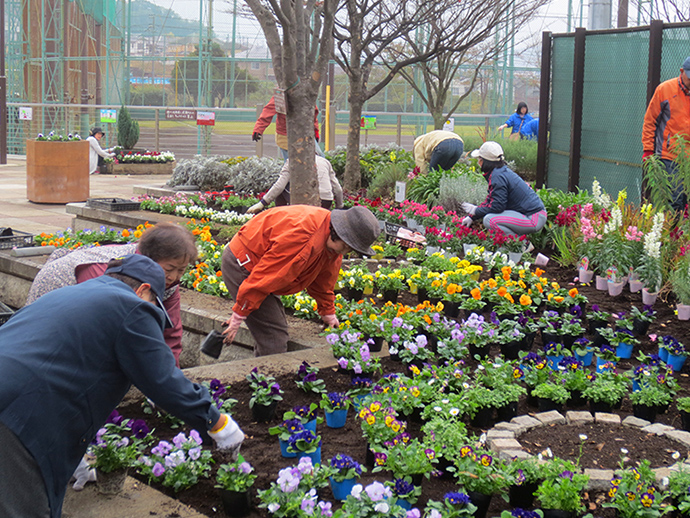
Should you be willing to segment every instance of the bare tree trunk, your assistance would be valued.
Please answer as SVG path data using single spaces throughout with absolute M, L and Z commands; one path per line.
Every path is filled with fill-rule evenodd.
M 344 179 L 344 189 L 351 193 L 356 193 L 361 187 L 361 172 L 359 158 L 359 148 L 361 129 L 360 123 L 362 114 L 364 101 L 361 96 L 354 95 L 351 89 L 350 96 L 350 108 L 349 123 L 347 141 L 347 152 Z M 351 88 L 358 86 L 360 83 L 351 82 Z
M 316 93 L 310 91 L 310 87 L 306 85 L 300 88 L 301 84 L 287 92 L 287 125 L 290 179 L 291 205 L 301 204 L 319 206 L 320 202 L 315 162 L 314 111 Z

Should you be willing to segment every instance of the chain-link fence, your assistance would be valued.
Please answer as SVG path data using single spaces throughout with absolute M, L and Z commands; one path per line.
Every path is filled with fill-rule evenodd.
M 628 199 L 633 202 L 640 202 L 642 187 L 642 148 L 641 137 L 643 121 L 650 94 L 658 82 L 653 79 L 658 75 L 661 81 L 677 76 L 684 59 L 689 55 L 690 24 L 659 24 L 657 28 L 662 31 L 660 59 L 656 59 L 650 48 L 654 39 L 653 27 L 608 30 L 604 31 L 584 31 L 584 57 L 577 56 L 576 45 L 577 34 L 561 34 L 552 36 L 549 117 L 548 163 L 545 177 L 548 188 L 568 189 L 570 179 L 582 189 L 590 189 L 595 177 L 605 190 L 615 196 L 621 189 L 627 189 Z M 573 99 L 578 99 L 578 93 L 582 98 L 581 106 L 573 107 Z M 581 125 L 580 135 L 573 135 L 571 130 Z M 573 143 L 580 141 L 579 149 L 573 149 Z M 583 64 L 582 70 L 576 70 L 578 62 Z

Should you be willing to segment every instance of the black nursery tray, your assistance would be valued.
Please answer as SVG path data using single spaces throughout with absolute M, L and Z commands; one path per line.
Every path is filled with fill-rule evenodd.
M 120 198 L 90 198 L 86 201 L 88 206 L 94 208 L 112 211 L 126 211 L 139 210 L 140 206 L 140 203 Z
M 1 302 L 0 303 L 0 326 L 3 324 L 13 315 L 14 311 L 10 308 Z
M 11 249 L 15 247 L 28 247 L 33 246 L 34 235 L 30 233 L 19 231 L 9 228 L 0 228 L 0 249 Z M 9 235 L 1 235 L 6 233 Z

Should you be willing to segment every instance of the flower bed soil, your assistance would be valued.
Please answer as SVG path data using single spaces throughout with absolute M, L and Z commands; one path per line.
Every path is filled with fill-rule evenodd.
M 671 455 L 678 450 L 683 458 L 689 453 L 680 444 L 665 437 L 652 437 L 635 428 L 592 425 L 578 427 L 562 426 L 540 427 L 522 435 L 519 440 L 528 451 L 536 454 L 550 448 L 554 455 L 574 460 L 579 456 L 580 434 L 587 435 L 581 459 L 581 466 L 602 469 L 615 469 L 620 459 L 622 447 L 626 448 L 631 462 L 647 458 L 653 467 L 667 466 L 676 462 Z M 243 456 L 256 468 L 258 475 L 254 490 L 266 488 L 275 480 L 280 469 L 295 464 L 295 460 L 281 457 L 277 438 L 268 434 L 268 428 L 279 423 L 283 413 L 295 406 L 318 402 L 319 396 L 302 392 L 294 383 L 294 374 L 280 375 L 266 371 L 275 376 L 285 392 L 284 400 L 277 407 L 276 417 L 269 423 L 260 424 L 252 423 L 248 402 L 251 394 L 246 380 L 228 387 L 228 393 L 238 401 L 233 414 L 247 436 L 242 449 Z M 320 424 L 318 430 L 323 439 L 322 458 L 325 463 L 337 453 L 346 453 L 364 463 L 366 443 L 361 433 L 358 421 L 351 408 L 346 427 L 334 430 Z M 153 487 L 173 496 L 209 516 L 220 516 L 224 515 L 212 478 L 176 495 L 154 482 Z M 657 317 L 650 327 L 649 333 L 674 336 L 683 342 L 689 343 L 688 324 L 677 320 L 671 307 L 660 301 L 656 303 Z M 628 311 L 633 303 L 641 308 L 641 295 L 626 292 L 615 299 L 586 285 L 579 290 L 589 298 L 589 306 L 596 303 L 609 312 Z M 144 415 L 139 404 L 130 404 L 119 409 L 125 417 L 144 418 L 155 431 L 156 438 L 171 440 L 181 429 L 172 430 L 163 420 Z M 423 481 L 421 498 L 417 505 L 422 507 L 428 499 L 441 500 L 446 492 L 458 489 L 453 480 L 432 479 Z M 332 368 L 322 368 L 319 375 L 325 382 L 328 391 L 346 391 L 351 379 Z M 614 510 L 601 508 L 601 495 L 585 494 L 585 502 L 592 513 L 607 518 L 613 518 Z M 572 270 L 549 267 L 545 275 L 565 286 L 572 282 L 574 275 Z M 673 403 L 669 411 L 656 417 L 658 422 L 680 428 L 680 418 Z M 690 385 L 686 365 L 681 373 L 675 374 L 681 386 L 677 397 L 690 395 Z M 496 516 L 509 505 L 498 495 L 493 498 L 488 516 Z M 402 371 L 403 365 L 384 356 L 382 363 L 385 373 Z M 390 475 L 382 472 L 375 474 L 368 473 L 360 480 L 364 485 L 375 480 L 390 480 Z M 647 353 L 656 352 L 658 346 L 647 337 L 642 337 L 640 349 Z M 632 414 L 631 403 L 625 398 L 621 409 L 613 411 L 623 418 Z M 519 415 L 537 412 L 535 408 L 527 406 L 526 399 L 522 397 L 518 409 Z M 228 460 L 220 452 L 214 451 L 214 475 L 218 465 Z M 416 305 L 416 296 L 404 292 L 398 301 Z M 634 359 L 619 361 L 619 371 L 626 370 L 637 363 Z M 413 436 L 419 435 L 421 424 L 410 422 L 408 427 Z M 320 491 L 321 499 L 332 500 L 330 487 Z M 269 517 L 268 512 L 257 508 L 250 517 Z M 537 337 L 533 350 L 541 347 L 541 340 Z M 479 434 L 483 431 L 469 427 L 469 431 Z M 492 347 L 491 354 L 498 354 L 498 347 Z M 255 496 L 254 505 L 259 504 Z M 474 360 L 468 360 L 472 367 Z

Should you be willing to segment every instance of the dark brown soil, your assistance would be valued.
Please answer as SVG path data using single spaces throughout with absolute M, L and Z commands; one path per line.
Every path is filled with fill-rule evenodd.
M 591 425 L 580 427 L 560 426 L 538 428 L 522 435 L 519 439 L 526 449 L 536 455 L 550 448 L 554 455 L 575 461 L 580 454 L 580 434 L 586 435 L 581 458 L 581 466 L 602 469 L 615 469 L 621 457 L 621 448 L 627 448 L 630 462 L 642 459 L 649 459 L 653 468 L 674 464 L 673 453 L 677 451 L 684 457 L 689 453 L 679 444 L 666 438 L 650 436 L 632 428 Z M 246 382 L 238 383 L 229 388 L 229 393 L 239 401 L 233 414 L 248 437 L 242 448 L 243 455 L 257 470 L 259 476 L 254 488 L 265 489 L 275 480 L 280 469 L 294 464 L 294 459 L 281 458 L 277 438 L 268 434 L 267 429 L 279 423 L 283 413 L 294 406 L 318 402 L 318 396 L 305 394 L 293 384 L 293 376 L 276 376 L 285 393 L 285 399 L 278 406 L 275 419 L 267 424 L 253 423 L 248 405 L 250 392 Z M 366 445 L 358 424 L 351 411 L 346 428 L 335 430 L 320 425 L 318 430 L 323 439 L 322 458 L 326 463 L 336 453 L 347 453 L 364 463 Z M 203 481 L 193 488 L 175 495 L 165 488 L 154 486 L 209 516 L 222 516 L 223 512 L 212 479 Z M 655 307 L 659 314 L 648 331 L 661 336 L 670 334 L 689 344 L 688 323 L 677 321 L 671 307 L 659 301 Z M 584 286 L 579 289 L 589 298 L 590 307 L 596 303 L 609 312 L 628 311 L 633 303 L 641 307 L 641 295 L 627 292 L 616 298 L 611 298 L 604 292 L 598 292 L 592 287 Z M 424 479 L 422 497 L 416 506 L 423 506 L 428 499 L 441 500 L 446 492 L 458 489 L 452 480 Z M 162 421 L 151 422 L 150 416 L 143 416 L 138 405 L 130 405 L 119 410 L 127 417 L 143 417 L 156 428 L 156 437 L 171 438 L 180 430 L 172 430 Z M 350 378 L 339 373 L 334 369 L 323 369 L 319 375 L 325 382 L 328 391 L 344 391 L 349 388 Z M 590 511 L 597 515 L 612 518 L 612 510 L 602 510 L 600 495 L 586 494 L 585 499 Z M 573 280 L 573 271 L 556 268 L 547 268 L 547 275 L 565 286 Z M 657 421 L 680 428 L 680 418 L 673 404 L 668 412 L 657 417 Z M 681 386 L 680 396 L 690 395 L 687 364 L 677 376 Z M 498 496 L 494 496 L 488 516 L 496 516 L 509 505 Z M 384 357 L 384 373 L 399 372 L 403 365 Z M 642 338 L 641 350 L 648 353 L 656 352 L 658 346 L 647 337 Z M 389 475 L 382 473 L 372 475 L 368 473 L 361 481 L 364 485 L 376 479 L 383 481 L 389 479 Z M 632 413 L 630 402 L 625 398 L 621 409 L 613 411 L 624 418 Z M 519 404 L 519 415 L 537 412 L 522 399 Z M 416 296 L 404 292 L 398 301 L 416 305 Z M 634 359 L 619 362 L 619 370 L 625 370 L 637 363 Z M 320 498 L 333 501 L 330 488 L 320 491 Z M 414 436 L 419 434 L 420 424 L 409 423 L 409 430 Z M 214 452 L 216 465 L 226 461 L 220 453 Z M 269 516 L 266 511 L 257 509 L 251 517 Z M 543 345 L 537 337 L 533 351 Z M 491 354 L 498 354 L 498 348 L 493 348 Z M 469 429 L 479 435 L 481 430 Z

